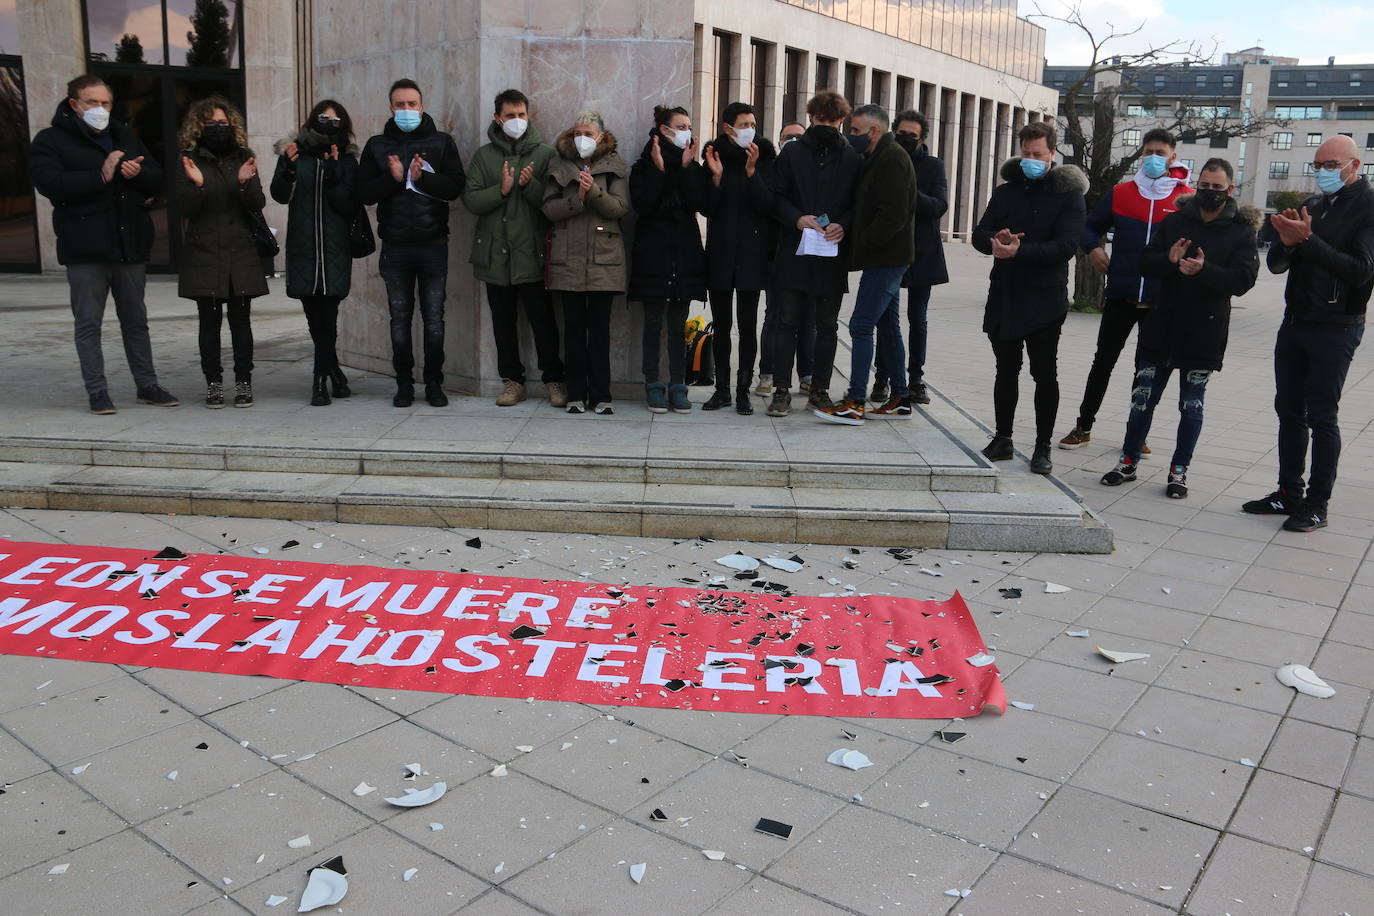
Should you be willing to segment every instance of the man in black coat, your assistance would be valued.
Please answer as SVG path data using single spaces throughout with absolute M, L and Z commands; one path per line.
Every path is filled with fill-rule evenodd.
M 1313 165 L 1320 194 L 1309 199 L 1300 212 L 1289 210 L 1270 218 L 1279 238 L 1266 255 L 1270 272 L 1288 274 L 1285 290 L 1286 311 L 1275 342 L 1275 407 L 1278 418 L 1279 488 L 1268 496 L 1243 504 L 1246 513 L 1288 515 L 1284 529 L 1307 533 L 1327 525 L 1327 505 L 1333 489 L 1341 446 L 1337 409 L 1348 369 L 1363 335 L 1367 304 L 1374 286 L 1374 190 L 1363 176 L 1354 140 L 1339 134 L 1318 147 Z M 1309 437 L 1312 450 L 1311 470 L 1304 494 L 1304 479 Z
M 809 404 L 814 408 L 832 406 L 828 394 L 837 342 L 838 314 L 847 286 L 847 264 L 840 247 L 852 222 L 855 192 L 863 160 L 838 129 L 850 113 L 849 103 L 838 93 L 827 89 L 810 99 L 806 109 L 811 124 L 801 138 L 781 148 L 772 179 L 774 217 L 782 224 L 773 268 L 777 302 L 772 334 L 774 382 L 775 388 L 767 415 L 780 418 L 790 412 L 792 363 L 798 348 L 798 330 L 803 322 L 813 321 L 817 332 Z
M 50 125 L 37 134 L 29 151 L 33 186 L 52 202 L 58 261 L 66 266 L 75 326 L 75 343 L 92 414 L 116 414 L 104 372 L 101 332 L 107 296 L 113 292 L 127 360 L 136 383 L 138 403 L 176 407 L 179 401 L 159 385 L 153 361 L 144 296 L 146 267 L 155 234 L 147 201 L 162 191 L 163 170 L 128 126 L 110 117 L 114 96 L 101 78 L 85 74 L 68 82 L 67 96 L 58 106 Z
M 948 208 L 948 185 L 942 161 L 929 153 L 926 143 L 928 125 L 924 114 L 914 110 L 906 110 L 897 114 L 894 129 L 896 140 L 911 158 L 916 173 L 917 195 L 915 210 L 915 245 L 914 260 L 903 278 L 902 285 L 907 291 L 908 341 L 908 388 L 910 401 L 927 405 L 930 401 L 923 373 L 927 347 L 928 308 L 932 287 L 949 282 L 939 221 Z M 886 401 L 890 393 L 888 378 L 880 359 L 875 367 L 874 387 L 869 399 L 877 404 Z
M 851 375 L 846 397 L 837 405 L 813 410 L 821 420 L 848 425 L 862 425 L 865 420 L 865 400 L 869 370 L 873 362 L 875 330 L 883 364 L 891 368 L 891 398 L 870 411 L 878 419 L 909 419 L 913 413 L 907 398 L 904 349 L 900 323 L 900 284 L 914 257 L 914 216 L 917 191 L 915 173 L 910 158 L 888 130 L 889 116 L 882 107 L 871 103 L 854 110 L 850 126 L 850 145 L 865 158 L 855 196 L 854 219 L 848 242 L 850 267 L 863 271 L 849 322 L 851 341 Z
M 1116 486 L 1136 479 L 1137 469 L 1155 409 L 1174 370 L 1179 372 L 1179 425 L 1165 495 L 1180 500 L 1188 495 L 1186 476 L 1203 424 L 1204 395 L 1211 373 L 1221 369 L 1227 342 L 1232 298 L 1252 289 L 1259 269 L 1255 234 L 1261 221 L 1257 208 L 1239 207 L 1230 196 L 1234 191 L 1232 166 L 1226 159 L 1212 158 L 1205 163 L 1197 179 L 1196 194 L 1176 198 L 1177 211 L 1165 217 L 1138 259 L 1142 276 L 1159 280 L 1152 307 L 1144 318 L 1139 337 L 1135 383 L 1122 451 L 1116 468 L 1102 476 L 1103 485 Z
M 381 134 L 369 138 L 360 158 L 356 194 L 363 204 L 377 204 L 378 233 L 382 240 L 379 269 L 387 288 L 394 369 L 398 386 L 393 405 L 408 408 L 414 401 L 412 325 L 418 283 L 423 328 L 424 376 L 427 403 L 438 408 L 449 403 L 443 390 L 444 334 L 444 308 L 448 265 L 449 205 L 463 190 L 465 179 L 463 164 L 451 135 L 438 131 L 431 117 L 423 111 L 422 93 L 414 80 L 402 79 L 392 85 L 389 96 L 392 115 Z
M 996 432 L 983 454 L 990 460 L 1010 460 L 1013 456 L 1012 426 L 1019 393 L 1018 386 L 1024 348 L 1035 384 L 1036 441 L 1030 469 L 1037 474 L 1051 473 L 1050 447 L 1058 404 L 1057 351 L 1061 328 L 1068 311 L 1068 265 L 1075 253 L 1084 224 L 1087 179 L 1077 166 L 1053 164 L 1058 136 L 1052 124 L 1043 121 L 1026 124 L 1018 134 L 1021 156 L 1004 162 L 1000 174 L 1005 183 L 995 188 L 985 211 L 973 233 L 973 247 L 994 257 L 983 327 L 988 335 L 997 361 L 994 394 Z

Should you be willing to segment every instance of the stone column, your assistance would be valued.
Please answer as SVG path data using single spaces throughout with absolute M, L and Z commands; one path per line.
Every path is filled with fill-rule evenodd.
M 382 128 L 388 116 L 387 89 L 394 78 L 413 77 L 423 87 L 426 109 L 441 129 L 453 134 L 465 163 L 484 142 L 494 95 L 506 88 L 520 88 L 532 98 L 532 122 L 549 143 L 570 124 L 574 113 L 585 106 L 601 109 L 626 161 L 635 162 L 650 128 L 653 103 L 690 104 L 693 94 L 693 18 L 691 5 L 643 0 L 457 0 L 375 0 L 367 7 L 370 21 L 388 26 L 381 30 L 356 28 L 356 7 L 344 0 L 313 0 L 316 92 L 336 95 L 350 106 L 361 141 Z M 445 381 L 454 390 L 490 395 L 500 388 L 485 292 L 474 279 L 468 261 L 474 221 L 458 202 L 451 207 Z M 348 364 L 390 374 L 390 347 L 385 293 L 373 257 L 355 267 L 353 294 L 342 309 L 339 351 Z M 617 395 L 642 391 L 639 358 L 640 313 L 620 299 L 612 317 L 612 373 Z M 527 339 L 523 351 L 528 371 L 534 369 L 533 343 Z

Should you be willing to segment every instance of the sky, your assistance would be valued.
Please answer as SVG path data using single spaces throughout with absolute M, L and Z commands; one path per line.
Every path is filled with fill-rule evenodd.
M 1119 31 L 1128 31 L 1144 23 L 1139 33 L 1105 45 L 1104 52 L 1136 53 L 1183 38 L 1199 44 L 1201 52 L 1220 64 L 1222 52 L 1240 50 L 1259 45 L 1273 55 L 1299 58 L 1302 64 L 1323 64 L 1334 54 L 1338 63 L 1374 63 L 1374 3 L 1357 4 L 1344 0 L 1310 6 L 1286 0 L 1108 0 L 1067 0 L 1081 3 L 1084 18 L 1097 36 L 1108 34 L 1108 22 Z M 1087 64 L 1090 60 L 1089 45 L 1078 28 L 1035 17 L 1037 5 L 1046 14 L 1058 15 L 1068 8 L 1065 0 L 1019 0 L 1020 15 L 1047 29 L 1046 56 L 1051 65 Z

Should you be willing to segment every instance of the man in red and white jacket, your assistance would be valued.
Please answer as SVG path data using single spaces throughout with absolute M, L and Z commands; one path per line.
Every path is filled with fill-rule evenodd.
M 1154 230 L 1165 217 L 1177 210 L 1177 196 L 1188 193 L 1189 169 L 1176 161 L 1174 137 L 1164 128 L 1154 128 L 1144 134 L 1139 169 L 1133 178 L 1117 185 L 1103 197 L 1087 218 L 1080 244 L 1098 271 L 1108 276 L 1096 348 L 1075 428 L 1059 442 L 1059 448 L 1076 449 L 1091 441 L 1091 430 L 1118 358 L 1133 328 L 1142 322 L 1158 290 L 1159 280 L 1140 275 L 1140 256 L 1151 239 Z M 1107 231 L 1113 231 L 1112 251 L 1109 256 L 1101 240 Z

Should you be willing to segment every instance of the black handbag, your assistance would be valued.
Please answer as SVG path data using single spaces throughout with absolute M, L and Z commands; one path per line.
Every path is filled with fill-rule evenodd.
M 258 255 L 264 260 L 273 259 L 280 253 L 280 248 L 273 233 L 268 226 L 262 211 L 245 208 L 250 228 L 250 232 Z
M 357 259 L 369 256 L 376 250 L 376 242 L 370 219 L 365 207 L 359 206 L 356 212 L 350 227 L 349 237 L 350 253 L 352 258 Z

